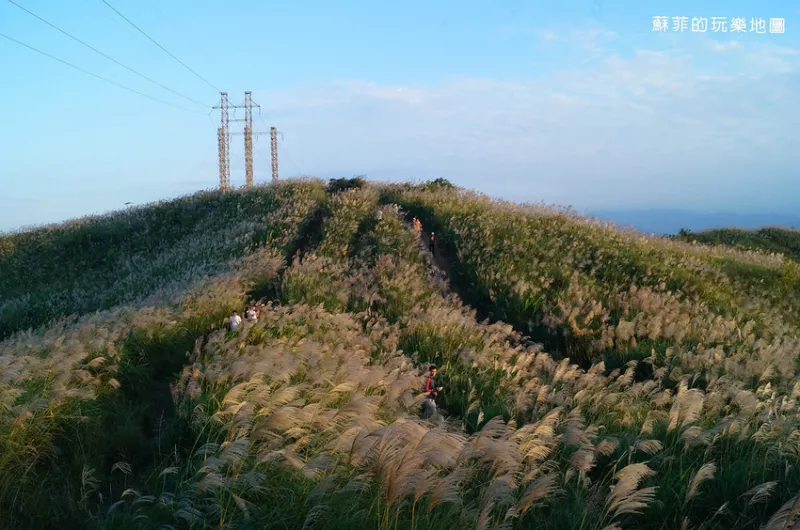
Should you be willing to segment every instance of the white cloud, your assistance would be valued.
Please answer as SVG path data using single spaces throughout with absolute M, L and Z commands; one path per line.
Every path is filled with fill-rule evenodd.
M 567 68 L 543 80 L 518 82 L 462 77 L 437 85 L 393 86 L 358 80 L 343 81 L 324 87 L 261 95 L 257 98 L 278 120 L 293 158 L 308 172 L 373 170 L 371 176 L 396 175 L 399 168 L 413 168 L 429 174 L 407 174 L 407 178 L 441 176 L 494 194 L 513 194 L 519 198 L 604 206 L 620 203 L 706 205 L 714 201 L 740 205 L 753 201 L 790 201 L 791 193 L 800 193 L 800 185 L 789 180 L 790 164 L 798 164 L 800 111 L 793 103 L 798 98 L 797 50 L 767 44 L 747 45 L 724 43 L 731 65 L 724 69 L 699 68 L 695 63 L 715 57 L 676 51 L 640 50 L 628 55 L 609 53 L 603 43 L 616 36 L 595 30 L 581 33 L 575 46 L 606 53 L 588 69 Z M 786 182 L 776 183 L 786 169 Z
M 723 52 L 731 50 L 741 49 L 741 45 L 738 41 L 734 40 L 728 41 L 720 41 L 712 40 L 711 45 L 711 50 L 719 52 Z

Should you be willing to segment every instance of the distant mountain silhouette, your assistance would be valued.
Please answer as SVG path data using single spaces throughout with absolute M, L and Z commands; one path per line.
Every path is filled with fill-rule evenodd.
M 655 209 L 645 210 L 597 210 L 585 213 L 589 216 L 610 221 L 621 227 L 631 227 L 645 233 L 666 234 L 675 234 L 684 228 L 695 232 L 716 228 L 739 228 L 750 229 L 768 226 L 779 226 L 800 228 L 800 217 L 788 214 L 713 212 L 706 213 L 686 210 Z

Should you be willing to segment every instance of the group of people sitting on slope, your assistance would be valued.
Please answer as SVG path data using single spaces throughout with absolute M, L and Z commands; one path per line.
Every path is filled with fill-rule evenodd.
M 262 309 L 264 304 L 260 301 L 249 306 L 245 312 L 245 319 L 249 322 L 256 322 L 260 315 Z M 227 320 L 228 326 L 230 330 L 234 330 L 242 324 L 243 320 L 237 311 L 233 311 Z

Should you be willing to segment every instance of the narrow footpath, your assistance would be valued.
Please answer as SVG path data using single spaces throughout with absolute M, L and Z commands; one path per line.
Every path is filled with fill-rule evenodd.
M 487 320 L 491 323 L 495 323 L 499 321 L 490 314 L 487 310 L 472 306 L 466 301 L 470 298 L 455 284 L 451 284 L 450 280 L 453 271 L 451 262 L 446 254 L 442 253 L 438 235 L 433 254 L 429 250 L 429 240 L 430 232 L 423 227 L 418 242 L 421 251 L 427 268 L 428 268 L 430 281 L 440 289 L 443 298 L 453 295 L 465 306 L 476 311 L 476 320 L 480 322 Z M 531 346 L 535 342 L 514 327 L 514 336 L 509 337 L 509 342 L 515 345 Z M 401 213 L 401 217 L 412 232 L 414 232 L 413 223 L 405 220 Z

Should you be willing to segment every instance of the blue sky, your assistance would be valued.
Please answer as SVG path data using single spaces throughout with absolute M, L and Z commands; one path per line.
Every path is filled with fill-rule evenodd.
M 248 89 L 263 109 L 256 128 L 277 127 L 283 134 L 280 151 L 281 175 L 347 176 L 366 173 L 370 178 L 407 180 L 439 177 L 498 196 L 600 209 L 647 207 L 786 213 L 798 210 L 800 148 L 800 5 L 787 1 L 706 1 L 701 8 L 687 1 L 635 2 L 595 0 L 549 3 L 530 1 L 283 2 L 187 0 L 108 0 L 115 7 L 238 104 Z M 142 79 L 67 38 L 4 0 L 0 0 L 0 32 L 149 95 L 191 108 L 194 113 L 166 106 L 110 85 L 0 38 L 3 73 L 0 96 L 5 102 L 5 125 L 0 131 L 0 230 L 56 221 L 217 186 L 216 113 L 208 115 L 219 94 L 148 41 L 99 0 L 14 0 L 19 4 L 134 69 L 207 106 L 193 104 Z M 653 32 L 653 16 L 726 17 L 760 18 L 785 18 L 785 34 L 672 32 Z M 256 181 L 269 180 L 269 144 L 266 136 L 258 140 L 255 155 Z M 244 183 L 242 137 L 232 137 L 232 182 Z

